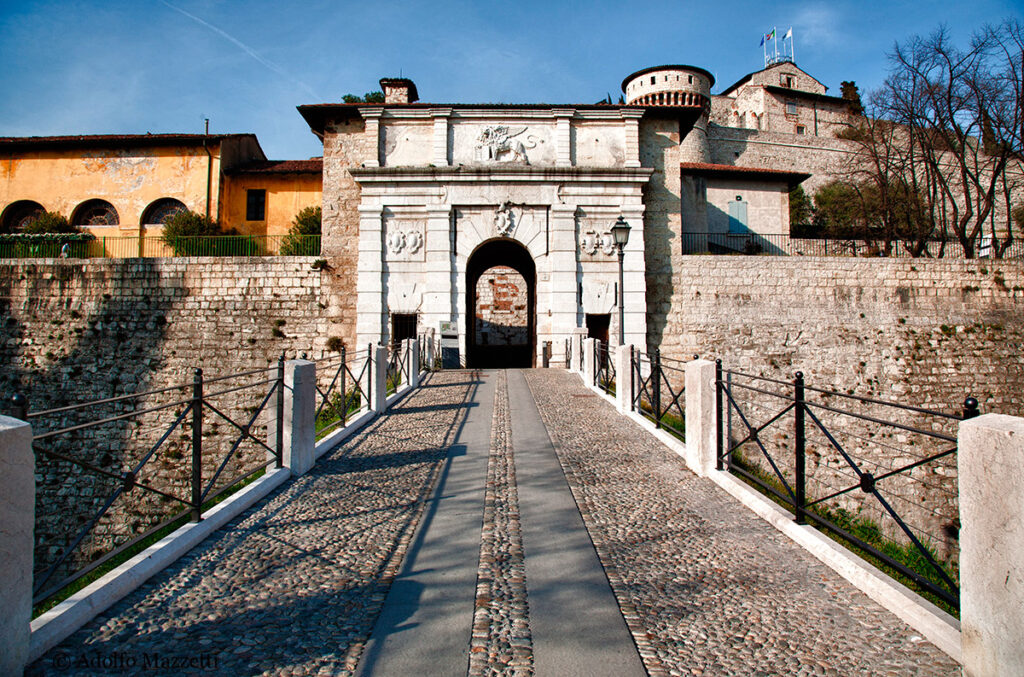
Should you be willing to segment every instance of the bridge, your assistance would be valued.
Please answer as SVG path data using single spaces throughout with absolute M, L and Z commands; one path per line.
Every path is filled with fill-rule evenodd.
M 389 407 L 313 459 L 307 472 L 294 475 L 55 645 L 33 658 L 26 675 L 133 673 L 161 670 L 189 674 L 514 675 L 961 674 L 955 653 L 877 602 L 801 541 L 758 512 L 702 473 L 695 473 L 665 430 L 661 408 L 649 425 L 600 392 L 613 366 L 591 341 L 583 376 L 568 369 L 448 370 L 425 374 L 403 393 L 392 395 Z M 656 398 L 668 397 L 685 414 L 668 378 Z

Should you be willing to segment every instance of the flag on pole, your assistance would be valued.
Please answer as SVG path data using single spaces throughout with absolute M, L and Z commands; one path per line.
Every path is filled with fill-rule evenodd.
M 783 37 L 783 40 L 792 38 L 792 28 L 790 27 Z
M 769 41 L 775 38 L 775 30 L 773 27 L 773 30 L 765 36 L 765 40 Z
M 761 45 L 763 47 L 765 44 L 765 36 L 762 36 L 760 43 L 760 47 Z

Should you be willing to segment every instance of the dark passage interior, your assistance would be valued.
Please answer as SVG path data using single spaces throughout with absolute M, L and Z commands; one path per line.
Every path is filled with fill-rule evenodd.
M 535 265 L 528 251 L 514 240 L 491 240 L 480 246 L 467 262 L 467 342 L 466 366 L 481 368 L 533 367 L 536 340 L 535 323 L 535 292 L 536 276 Z

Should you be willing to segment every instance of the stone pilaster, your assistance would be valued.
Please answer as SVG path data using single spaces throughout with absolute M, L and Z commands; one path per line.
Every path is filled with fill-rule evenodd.
M 381 155 L 380 151 L 381 143 L 381 132 L 380 119 L 383 114 L 383 108 L 361 108 L 360 113 L 365 121 L 365 129 L 367 134 L 372 138 L 376 139 L 375 151 L 362 163 L 367 167 L 377 167 L 381 166 Z
M 625 134 L 625 158 L 624 167 L 641 167 L 640 156 L 639 129 L 639 123 L 644 111 L 641 109 L 623 109 L 619 112 L 624 120 Z
M 431 163 L 435 166 L 440 167 L 450 165 L 448 154 L 449 130 L 449 117 L 452 111 L 449 107 L 444 109 L 431 109 L 431 115 L 433 122 L 432 153 Z

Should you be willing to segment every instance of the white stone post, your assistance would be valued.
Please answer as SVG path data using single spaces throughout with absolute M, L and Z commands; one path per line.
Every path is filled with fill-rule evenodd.
M 315 460 L 314 451 L 315 446 L 316 376 L 316 366 L 314 362 L 303 360 L 291 360 L 285 363 L 284 387 L 285 385 L 283 436 L 283 466 L 289 468 L 293 476 L 302 475 L 312 468 Z
M 616 387 L 616 399 L 619 412 L 625 414 L 630 411 L 632 396 L 632 366 L 631 357 L 632 345 L 624 345 L 617 348 L 615 359 Z
M 419 357 L 418 342 L 414 339 L 405 339 L 403 347 L 403 351 L 408 363 L 407 367 L 408 379 L 408 385 L 412 388 L 418 387 L 419 383 Z
M 0 653 L 0 675 L 21 675 L 27 662 L 29 653 L 33 571 L 35 483 L 31 428 L 29 424 L 14 418 L 0 416 L 0 515 L 3 523 L 0 529 L 0 560 L 3 564 L 3 575 L 0 579 Z
M 373 355 L 372 357 L 373 361 L 371 375 L 372 382 L 371 405 L 371 409 L 378 414 L 383 412 L 385 408 L 388 360 L 388 348 L 378 344 L 372 348 Z
M 685 364 L 685 425 L 686 459 L 688 467 L 699 476 L 706 476 L 716 469 L 717 442 L 716 437 L 716 366 L 714 362 L 706 360 L 693 360 Z
M 290 469 L 293 475 L 301 475 L 308 471 L 314 464 L 316 396 L 316 363 L 306 360 L 289 360 L 284 364 L 284 377 L 283 410 L 278 412 L 278 399 L 275 395 L 267 406 L 267 446 L 271 449 L 277 449 L 278 420 L 281 419 L 281 430 L 282 466 Z M 278 378 L 276 365 L 269 370 L 269 378 Z M 275 454 L 268 450 L 267 461 L 276 460 Z
M 583 378 L 585 385 L 592 386 L 596 385 L 595 372 L 595 368 L 596 348 L 598 340 L 594 338 L 587 338 L 582 340 L 583 362 Z
M 1024 419 L 1005 415 L 989 414 L 964 421 L 959 426 L 958 447 L 959 506 L 960 510 L 961 634 L 964 675 L 975 677 L 1024 674 L 1024 521 Z

